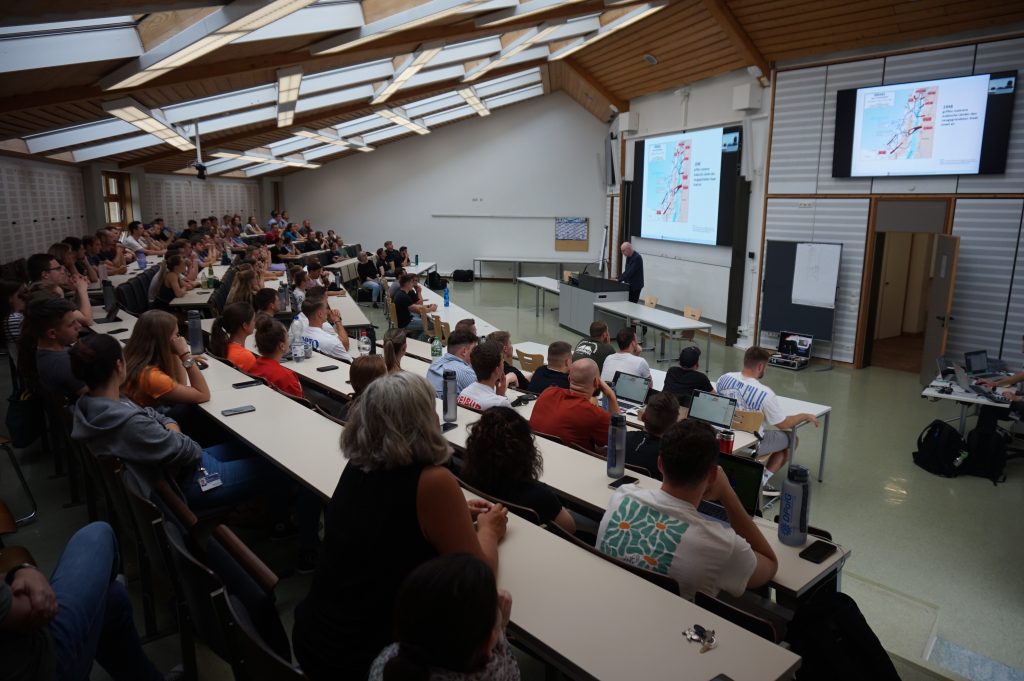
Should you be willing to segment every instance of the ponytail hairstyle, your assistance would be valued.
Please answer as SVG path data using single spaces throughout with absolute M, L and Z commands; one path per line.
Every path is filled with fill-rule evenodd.
M 360 395 L 371 382 L 389 373 L 386 366 L 384 359 L 378 355 L 366 355 L 354 359 L 351 366 L 350 373 L 350 383 L 356 396 Z
M 504 483 L 537 481 L 543 470 L 543 461 L 537 449 L 527 420 L 510 407 L 493 407 L 482 412 L 480 419 L 469 427 L 469 435 L 466 441 L 462 477 L 467 483 L 484 491 L 495 488 Z
M 495 577 L 489 566 L 479 559 L 466 553 L 445 554 L 422 564 L 409 574 L 400 588 L 395 601 L 395 630 L 398 642 L 398 652 L 384 667 L 382 677 L 385 681 L 429 680 L 433 668 L 468 673 L 481 670 L 488 661 L 486 647 L 497 624 L 498 601 Z
M 280 344 L 288 341 L 288 332 L 283 324 L 268 314 L 260 313 L 256 319 L 255 341 L 258 351 L 264 357 L 269 356 L 276 352 Z
M 210 349 L 212 353 L 220 357 L 226 357 L 228 345 L 232 336 L 247 323 L 251 322 L 256 314 L 251 302 L 235 302 L 227 305 L 219 317 L 214 320 L 210 340 Z
M 90 334 L 77 342 L 69 351 L 71 373 L 79 380 L 85 383 L 91 391 L 103 385 L 113 376 L 117 369 L 117 361 L 124 361 L 120 342 L 112 336 L 105 334 Z
M 406 335 L 403 329 L 396 327 L 386 331 L 383 338 L 383 354 L 388 373 L 394 373 L 401 370 L 400 360 L 406 349 Z

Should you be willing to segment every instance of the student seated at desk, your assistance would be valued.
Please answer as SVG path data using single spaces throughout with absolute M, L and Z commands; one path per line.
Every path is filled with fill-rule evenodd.
M 456 375 L 456 388 L 459 393 L 476 381 L 476 374 L 470 364 L 471 351 L 478 343 L 477 337 L 466 331 L 453 331 L 449 337 L 445 353 L 432 362 L 427 373 L 427 378 L 435 390 L 436 397 L 440 398 L 443 394 L 443 375 L 446 370 L 453 370 Z
M 579 359 L 570 366 L 568 389 L 553 387 L 544 391 L 537 400 L 531 413 L 530 424 L 532 430 L 561 438 L 566 445 L 575 444 L 594 452 L 603 452 L 606 447 L 611 414 L 618 414 L 618 404 L 614 392 L 601 378 L 595 362 L 590 359 Z M 599 390 L 608 399 L 608 412 L 595 404 L 594 393 Z
M 511 609 L 511 596 L 506 592 L 497 590 L 494 574 L 484 562 L 467 554 L 451 554 L 431 560 L 414 570 L 404 581 L 396 599 L 395 629 L 398 640 L 382 650 L 370 669 L 369 681 L 393 681 L 409 679 L 431 679 L 449 681 L 519 681 L 520 673 L 514 654 L 505 636 Z
M 169 313 L 159 310 L 150 310 L 140 316 L 124 349 L 126 369 L 124 392 L 127 397 L 140 406 L 199 404 L 210 400 L 210 391 L 200 369 L 199 360 L 192 357 L 187 340 L 179 335 L 177 319 Z
M 999 393 L 1003 397 L 1011 402 L 1006 410 L 1002 407 L 980 406 L 976 428 L 979 432 L 988 433 L 995 431 L 998 420 L 1011 418 L 1024 419 L 1024 391 L 1019 389 L 998 391 L 998 389 L 1024 383 L 1024 370 L 1011 375 L 994 379 L 981 379 L 976 382 L 980 385 L 986 386 Z M 1024 339 L 1022 339 L 1022 350 L 1024 350 Z
M 349 402 L 343 404 L 338 413 L 338 418 L 346 421 L 353 406 L 359 399 L 370 384 L 375 380 L 388 374 L 384 359 L 378 355 L 367 355 L 356 358 L 352 363 L 349 380 L 353 393 Z
M 264 379 L 284 392 L 299 397 L 304 397 L 303 389 L 295 372 L 281 365 L 280 360 L 289 351 L 287 330 L 282 323 L 265 314 L 261 314 L 256 317 L 255 328 L 255 342 L 260 353 L 247 373 L 253 376 Z
M 340 312 L 329 307 L 325 298 L 321 297 L 307 297 L 302 305 L 302 313 L 308 318 L 308 325 L 303 328 L 303 342 L 311 346 L 314 350 L 335 358 L 350 362 L 352 358 L 349 353 L 349 337 L 343 325 Z M 324 324 L 329 322 L 334 330 L 334 334 L 329 333 L 322 328 Z
M 51 295 L 64 298 L 67 292 L 74 295 L 74 303 L 78 311 L 76 317 L 82 325 L 89 326 L 93 325 L 92 308 L 88 290 L 89 282 L 87 277 L 71 272 L 51 254 L 34 254 L 27 259 L 26 264 L 30 280 L 29 296 L 34 297 L 38 291 L 48 291 Z M 60 244 L 63 248 L 57 249 L 57 253 L 69 253 L 71 249 L 65 244 Z
M 584 339 L 577 343 L 572 356 L 572 362 L 585 358 L 590 358 L 597 363 L 600 372 L 603 368 L 604 362 L 607 357 L 615 352 L 615 348 L 611 343 L 607 324 L 603 321 L 598 320 L 591 323 L 589 330 L 589 338 Z
M 746 589 L 759 587 L 769 582 L 777 570 L 778 562 L 772 549 L 735 494 L 726 475 L 717 464 L 718 446 L 715 431 L 703 422 L 684 420 L 674 424 L 662 435 L 658 467 L 663 476 L 662 487 L 656 490 L 643 489 L 638 485 L 623 485 L 613 494 L 599 527 L 597 547 L 604 553 L 655 572 L 669 575 L 679 583 L 681 595 L 689 599 L 698 591 L 714 596 L 723 590 L 734 596 L 741 596 Z M 724 506 L 731 528 L 702 515 L 696 510 L 702 499 L 716 500 Z
M 214 320 L 210 336 L 210 352 L 215 356 L 224 358 L 234 366 L 244 372 L 250 373 L 256 361 L 255 355 L 245 347 L 245 341 L 255 330 L 256 312 L 249 302 L 235 302 L 227 305 L 220 316 Z
M 433 390 L 423 378 L 407 371 L 375 379 L 352 408 L 341 438 L 341 452 L 348 460 L 326 512 L 322 557 L 307 597 L 296 607 L 293 641 L 295 655 L 310 681 L 365 679 L 375 657 L 393 640 L 395 599 L 402 582 L 416 567 L 440 555 L 465 552 L 482 560 L 495 573 L 498 568 L 498 543 L 505 534 L 507 512 L 504 506 L 466 500 L 451 472 L 445 467 L 452 449 L 438 427 Z
M 813 414 L 805 413 L 786 416 L 775 392 L 760 382 L 764 375 L 772 353 L 766 349 L 754 346 L 745 351 L 742 371 L 723 374 L 717 381 L 715 389 L 720 394 L 737 400 L 737 409 L 764 412 L 764 421 L 775 426 L 779 430 L 765 430 L 763 423 L 759 433 L 761 439 L 757 449 L 758 457 L 767 456 L 765 479 L 784 466 L 789 456 L 789 434 L 784 431 L 808 422 L 818 426 L 818 420 Z M 771 488 L 767 491 L 777 495 L 777 491 Z
M 10 357 L 17 365 L 17 347 L 21 334 L 28 297 L 27 288 L 22 282 L 11 280 L 0 280 L 0 334 Z
M 657 463 L 660 447 L 660 439 L 662 434 L 679 419 L 679 402 L 672 393 L 662 392 L 652 397 L 638 415 L 644 426 L 644 431 L 629 430 L 626 437 L 626 462 L 646 469 L 650 475 L 658 480 L 662 479 Z
M 637 340 L 635 331 L 628 327 L 624 327 L 616 334 L 616 343 L 618 347 L 618 351 L 606 357 L 601 372 L 601 379 L 608 383 L 613 382 L 616 371 L 642 377 L 650 381 L 651 373 L 648 363 L 641 355 L 641 349 Z
M 397 373 L 402 371 L 401 362 L 405 355 L 407 346 L 407 341 L 405 331 L 399 328 L 393 328 L 386 331 L 383 338 L 383 355 L 388 373 Z
M 568 374 L 571 363 L 572 347 L 564 341 L 557 341 L 550 344 L 547 351 L 547 364 L 541 366 L 534 372 L 529 382 L 529 391 L 539 394 L 549 387 L 569 388 Z
M 575 533 L 576 525 L 572 515 L 563 507 L 557 495 L 545 484 L 539 481 L 543 468 L 543 458 L 538 450 L 528 422 L 511 407 L 496 407 L 484 411 L 479 420 L 469 426 L 469 435 L 466 442 L 463 466 L 460 476 L 467 484 L 507 502 L 529 508 L 536 512 L 542 523 L 554 522 L 570 533 Z
M 289 269 L 289 273 L 292 283 L 290 290 L 292 310 L 301 310 L 308 291 L 314 284 L 307 274 L 301 267 L 296 266 Z
M 399 290 L 393 297 L 396 315 L 396 325 L 417 337 L 424 329 L 420 313 L 437 311 L 437 304 L 424 304 L 414 276 L 409 274 L 404 274 L 399 279 Z
M 357 257 L 357 272 L 360 288 L 365 289 L 371 292 L 371 300 L 374 305 L 378 305 L 381 299 L 382 290 L 381 277 L 379 270 L 375 263 L 371 262 L 367 253 L 360 251 Z
M 670 367 L 666 374 L 663 390 L 676 396 L 681 405 L 688 408 L 692 400 L 694 390 L 713 392 L 713 387 L 708 377 L 699 370 L 699 361 L 702 351 L 696 346 L 683 347 L 680 353 L 677 366 Z
M 470 362 L 476 377 L 476 381 L 460 391 L 457 402 L 461 406 L 480 411 L 495 407 L 511 407 L 511 401 L 506 393 L 505 375 L 502 362 L 502 347 L 498 342 L 489 340 L 472 348 L 470 355 Z
M 172 300 L 184 296 L 189 289 L 185 283 L 184 278 L 188 265 L 182 254 L 175 254 L 166 258 L 157 277 L 159 284 L 153 303 L 154 307 L 159 310 L 170 311 Z
M 257 314 L 266 314 L 273 317 L 278 314 L 280 307 L 280 297 L 277 290 L 264 287 L 255 293 L 253 306 Z
M 63 298 L 44 294 L 30 300 L 27 307 L 18 348 L 18 371 L 26 385 L 57 402 L 73 402 L 86 392 L 86 385 L 72 375 L 70 365 L 69 349 L 77 340 L 81 326 L 76 317 L 77 311 L 73 304 Z
M 532 390 L 530 383 L 533 374 L 529 372 L 523 372 L 516 368 L 512 363 L 514 352 L 510 333 L 506 331 L 495 331 L 488 335 L 488 340 L 495 341 L 501 344 L 502 348 L 503 365 L 507 383 L 509 387 L 518 388 L 522 390 Z
M 263 287 L 262 278 L 251 264 L 244 263 L 235 268 L 235 273 L 226 300 L 226 305 L 242 302 L 252 306 L 254 301 L 255 293 Z

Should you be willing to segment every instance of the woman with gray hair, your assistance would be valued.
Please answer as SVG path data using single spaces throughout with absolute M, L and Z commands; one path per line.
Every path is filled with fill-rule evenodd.
M 321 559 L 306 599 L 296 607 L 293 640 L 294 652 L 305 674 L 313 681 L 324 679 L 365 679 L 377 652 L 392 641 L 394 601 L 402 580 L 419 565 L 441 554 L 468 553 L 484 561 L 496 574 L 498 562 L 497 546 L 506 531 L 507 509 L 477 500 L 467 502 L 454 476 L 444 466 L 450 456 L 450 446 L 442 436 L 436 412 L 434 392 L 427 380 L 415 374 L 401 372 L 372 380 L 350 411 L 341 439 L 342 454 L 349 459 L 325 514 L 325 531 Z

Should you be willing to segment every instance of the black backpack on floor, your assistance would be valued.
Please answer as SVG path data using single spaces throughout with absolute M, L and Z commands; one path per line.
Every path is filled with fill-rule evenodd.
M 436 271 L 431 271 L 427 276 L 427 287 L 432 290 L 437 291 L 447 288 L 448 281 L 440 276 Z
M 474 271 L 471 269 L 457 269 L 452 271 L 452 279 L 457 282 L 474 282 Z
M 928 472 L 946 477 L 956 477 L 959 471 L 956 463 L 962 452 L 967 449 L 964 439 L 954 427 L 944 421 L 936 419 L 924 429 L 917 441 L 917 451 L 913 452 L 913 462 Z
M 1002 434 L 995 431 L 982 432 L 976 428 L 968 434 L 967 443 L 968 456 L 959 468 L 959 474 L 980 476 L 991 480 L 994 485 L 1006 480 L 1004 470 L 1007 457 L 1006 452 L 1006 443 Z
M 899 675 L 877 636 L 869 626 L 854 600 L 846 594 L 822 589 L 798 608 L 788 628 L 786 639 L 794 652 L 802 657 L 802 663 L 794 678 L 800 681 L 900 681 Z

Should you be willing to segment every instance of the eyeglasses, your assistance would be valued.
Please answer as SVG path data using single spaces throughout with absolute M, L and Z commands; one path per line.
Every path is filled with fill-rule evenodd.
M 52 267 L 47 269 L 46 271 L 55 271 L 64 270 L 63 266 L 55 266 L 57 267 Z

